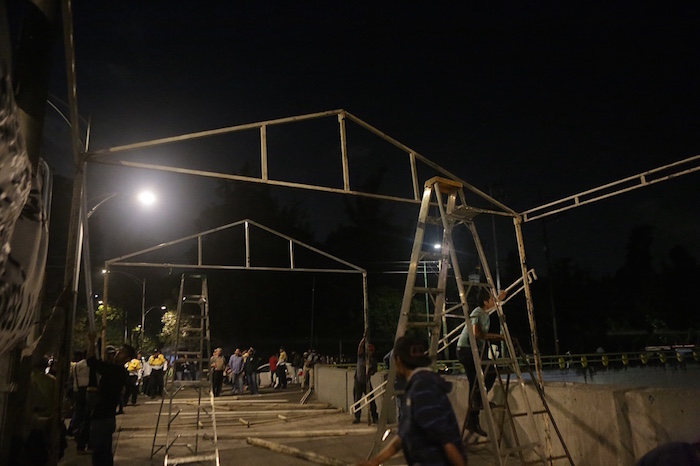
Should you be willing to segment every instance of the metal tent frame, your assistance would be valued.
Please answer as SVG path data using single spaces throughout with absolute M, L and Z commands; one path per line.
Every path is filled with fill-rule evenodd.
M 364 329 L 368 329 L 368 306 L 367 271 L 360 267 L 249 219 L 244 219 L 144 249 L 105 261 L 105 275 L 103 295 L 103 301 L 106 308 L 108 303 L 109 289 L 109 273 L 110 267 L 134 267 L 200 270 L 234 270 L 280 272 L 311 272 L 342 274 L 360 274 L 362 281 Z M 203 259 L 204 253 L 203 239 L 211 234 L 242 227 L 245 238 L 245 256 L 244 264 L 239 265 L 221 264 L 206 264 Z M 250 244 L 251 236 L 256 229 L 269 233 L 283 240 L 288 242 L 288 267 L 254 265 Z M 146 261 L 132 262 L 128 260 L 157 251 L 170 248 L 177 245 L 195 242 L 197 249 L 197 263 L 150 262 Z M 297 265 L 295 252 L 299 247 L 338 264 L 338 268 L 322 267 L 306 267 Z M 106 318 L 105 312 L 102 319 Z

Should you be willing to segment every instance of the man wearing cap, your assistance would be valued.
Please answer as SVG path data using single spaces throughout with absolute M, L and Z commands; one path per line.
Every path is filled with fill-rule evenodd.
M 164 376 L 166 360 L 163 354 L 156 348 L 153 353 L 149 358 L 148 362 L 151 367 L 151 372 L 149 388 L 149 394 L 151 398 L 155 398 L 156 395 L 162 397 L 164 384 Z
M 89 342 L 87 354 L 87 365 L 101 376 L 98 385 L 98 397 L 92 413 L 90 429 L 90 442 L 93 449 L 92 459 L 93 465 L 113 466 L 112 445 L 112 436 L 116 429 L 116 410 L 121 398 L 122 390 L 127 382 L 128 375 L 124 366 L 127 362 L 135 357 L 135 349 L 126 343 L 118 350 L 110 346 L 105 347 L 106 359 L 102 361 L 95 358 L 95 335 L 93 331 L 88 334 Z
M 362 465 L 377 466 L 385 462 L 402 449 L 408 465 L 432 466 L 443 465 L 466 466 L 466 457 L 464 453 L 458 424 L 447 394 L 451 389 L 451 384 L 445 381 L 430 368 L 431 360 L 427 354 L 427 344 L 419 338 L 411 336 L 403 336 L 396 341 L 393 354 L 397 377 L 407 380 L 406 395 L 406 404 L 400 421 L 398 434 L 382 451 L 369 461 L 359 463 Z
M 365 350 L 366 338 L 363 336 L 358 346 L 357 355 L 357 362 L 354 380 L 353 392 L 355 404 L 369 391 L 372 391 L 372 387 L 370 377 L 377 372 L 377 361 L 374 355 L 374 346 L 371 344 L 367 344 L 368 350 L 368 358 L 365 357 Z M 370 410 L 373 422 L 376 423 L 378 420 L 378 415 L 376 403 L 373 399 L 370 403 Z M 354 424 L 361 423 L 361 412 L 359 409 L 355 414 Z

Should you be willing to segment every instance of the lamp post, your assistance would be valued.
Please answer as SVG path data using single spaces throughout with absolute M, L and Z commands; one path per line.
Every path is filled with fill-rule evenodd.
M 145 309 L 145 303 L 142 308 L 141 325 L 140 346 L 142 351 L 143 351 L 145 332 L 145 318 L 148 313 L 154 309 L 159 308 L 164 311 L 168 308 L 164 305 L 160 306 L 153 306 L 146 310 Z
M 142 292 L 141 306 L 142 320 L 142 336 L 143 334 L 143 322 L 145 313 L 146 285 L 146 279 L 141 279 L 129 273 L 117 270 L 102 269 L 102 273 L 105 275 L 104 298 L 103 323 L 103 332 L 106 332 L 106 317 L 108 290 L 107 284 L 108 282 L 108 275 L 111 273 L 118 273 L 126 276 L 141 286 Z M 128 326 L 127 311 L 125 308 L 124 325 L 124 343 L 128 343 Z M 104 339 L 107 336 L 103 336 Z
M 89 211 L 87 211 L 86 189 L 83 189 L 81 204 L 81 233 L 82 239 L 81 243 L 85 251 L 83 255 L 83 265 L 85 270 L 86 282 L 86 291 L 88 296 L 92 295 L 91 271 L 90 266 L 89 252 L 88 219 L 92 217 L 98 208 L 107 201 L 116 197 L 119 193 L 111 193 L 104 199 L 99 202 Z M 105 355 L 107 319 L 106 312 L 108 300 L 108 275 L 105 275 L 103 301 L 104 299 L 104 310 L 102 320 L 101 338 L 102 342 L 102 359 Z M 140 203 L 149 206 L 156 202 L 156 196 L 149 191 L 143 191 L 136 196 Z M 94 328 L 94 319 L 93 315 L 94 311 L 94 307 L 89 307 L 88 310 L 91 323 L 91 329 Z M 143 284 L 144 289 L 143 294 L 145 297 L 145 281 Z M 88 299 L 88 307 L 91 303 Z

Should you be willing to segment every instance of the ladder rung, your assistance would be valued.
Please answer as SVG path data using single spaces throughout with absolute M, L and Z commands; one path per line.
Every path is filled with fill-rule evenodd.
M 478 282 L 467 281 L 469 280 L 465 281 L 463 281 L 463 284 L 469 286 L 474 286 L 490 289 L 491 287 L 488 283 Z
M 420 256 L 421 256 L 421 260 L 431 260 L 438 261 L 443 259 L 443 253 L 439 252 L 429 251 L 421 251 Z
M 414 287 L 414 294 L 439 294 L 444 293 L 444 289 L 425 287 Z
M 179 330 L 183 332 L 188 331 L 202 331 L 204 330 L 200 327 L 180 327 Z
M 200 455 L 195 455 L 176 458 L 170 458 L 166 456 L 164 463 L 165 466 L 172 465 L 188 464 L 193 463 L 205 461 L 213 461 L 217 460 L 218 456 L 215 452 L 214 454 Z

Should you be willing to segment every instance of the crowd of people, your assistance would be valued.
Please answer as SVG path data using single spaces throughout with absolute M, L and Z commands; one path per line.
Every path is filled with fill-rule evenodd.
M 167 357 L 158 349 L 154 349 L 148 357 L 126 344 L 118 349 L 110 345 L 105 348 L 105 357 L 99 360 L 95 354 L 95 335 L 90 333 L 88 351 L 75 351 L 70 371 L 70 395 L 73 400 L 73 411 L 67 433 L 74 438 L 78 454 L 92 453 L 94 464 L 112 465 L 112 453 L 111 436 L 116 426 L 116 416 L 124 413 L 125 406 L 138 404 L 139 394 L 153 399 L 163 397 L 166 377 L 171 376 L 178 381 L 208 379 L 215 396 L 221 396 L 224 380 L 231 384 L 231 394 L 258 394 L 260 390 L 259 384 L 261 372 L 267 371 L 253 346 L 243 351 L 238 347 L 228 358 L 224 358 L 222 348 L 215 349 L 207 367 L 205 363 L 200 371 L 197 363 L 185 355 L 176 360 Z M 282 347 L 269 358 L 270 379 L 267 386 L 276 389 L 286 389 L 289 378 L 293 384 L 300 383 L 303 388 L 313 386 L 313 368 L 320 360 L 312 348 L 302 354 L 293 352 L 289 355 Z
M 286 389 L 290 381 L 295 384 L 299 383 L 302 388 L 311 387 L 313 383 L 313 367 L 321 361 L 314 350 L 310 349 L 302 354 L 295 352 L 288 354 L 283 346 L 267 359 L 267 367 L 252 346 L 245 350 L 237 347 L 228 358 L 224 356 L 222 348 L 215 348 L 209 362 L 210 377 L 213 393 L 215 397 L 221 396 L 224 384 L 228 382 L 231 386 L 231 394 L 243 395 L 245 393 L 258 394 L 263 380 L 267 387 L 278 389 Z M 269 371 L 269 380 L 264 380 L 260 375 Z

